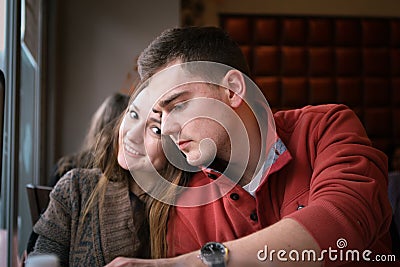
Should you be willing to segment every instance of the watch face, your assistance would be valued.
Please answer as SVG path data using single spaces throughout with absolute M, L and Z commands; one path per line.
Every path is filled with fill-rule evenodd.
M 227 250 L 225 246 L 220 243 L 214 242 L 209 242 L 204 245 L 201 250 L 201 256 L 203 260 L 206 264 L 215 264 L 224 263 L 227 255 Z

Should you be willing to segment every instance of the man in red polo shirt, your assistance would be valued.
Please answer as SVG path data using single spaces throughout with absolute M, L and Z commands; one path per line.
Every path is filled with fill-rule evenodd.
M 191 178 L 187 189 L 178 198 L 170 213 L 167 231 L 168 256 L 175 258 L 150 261 L 121 258 L 116 259 L 110 266 L 314 266 L 384 266 L 395 265 L 392 258 L 385 262 L 376 263 L 379 257 L 391 255 L 389 228 L 391 220 L 391 209 L 387 195 L 387 158 L 383 153 L 373 148 L 357 116 L 349 109 L 342 105 L 309 106 L 302 109 L 277 112 L 273 115 L 256 92 L 255 85 L 247 78 L 248 68 L 239 47 L 220 29 L 211 26 L 166 30 L 144 51 L 139 59 L 139 71 L 143 80 L 150 78 L 143 90 L 153 90 L 155 104 L 152 112 L 161 119 L 162 133 L 171 137 L 184 155 L 188 164 L 203 169 Z

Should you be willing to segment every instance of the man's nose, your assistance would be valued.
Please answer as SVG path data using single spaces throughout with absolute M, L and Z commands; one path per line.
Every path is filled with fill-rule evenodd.
M 180 124 L 176 117 L 176 115 L 169 114 L 168 116 L 164 116 L 162 117 L 161 126 L 161 133 L 164 135 L 168 135 L 175 136 L 180 132 L 181 128 Z

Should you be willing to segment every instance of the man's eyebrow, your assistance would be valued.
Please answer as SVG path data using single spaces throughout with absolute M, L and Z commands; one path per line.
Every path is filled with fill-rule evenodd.
M 172 95 L 168 98 L 164 100 L 161 100 L 158 105 L 159 106 L 163 108 L 164 107 L 168 105 L 173 101 L 178 98 L 188 93 L 187 91 L 181 91 L 183 92 L 179 92 Z
M 188 93 L 188 91 L 184 91 L 180 92 L 173 94 L 166 99 L 160 101 L 157 106 L 160 106 L 158 107 L 163 108 L 167 106 L 173 101 L 178 98 Z M 155 108 L 154 108 L 151 110 L 155 113 L 161 113 L 161 111 Z

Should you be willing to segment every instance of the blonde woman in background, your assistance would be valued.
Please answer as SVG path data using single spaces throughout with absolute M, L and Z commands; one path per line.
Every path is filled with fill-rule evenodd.
M 91 121 L 89 129 L 85 137 L 82 147 L 79 152 L 69 155 L 64 156 L 58 160 L 54 168 L 50 177 L 49 186 L 53 187 L 65 173 L 74 168 L 81 167 L 81 168 L 90 167 L 89 164 L 92 163 L 93 151 L 99 133 L 109 124 L 114 126 L 120 114 L 126 109 L 129 102 L 129 96 L 118 92 L 116 92 L 106 98 L 93 115 Z

